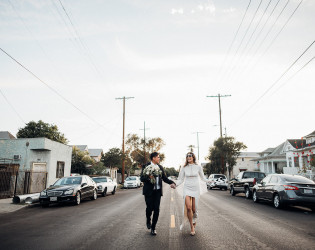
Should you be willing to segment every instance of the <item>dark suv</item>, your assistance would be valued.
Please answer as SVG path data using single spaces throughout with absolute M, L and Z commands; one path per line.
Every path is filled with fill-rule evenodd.
M 266 177 L 265 173 L 257 171 L 242 171 L 244 172 L 240 172 L 236 178 L 231 180 L 230 183 L 230 192 L 232 196 L 234 196 L 238 193 L 245 193 L 245 197 L 248 199 L 252 197 L 253 189 L 253 187 L 256 183 L 261 182 L 262 179 Z

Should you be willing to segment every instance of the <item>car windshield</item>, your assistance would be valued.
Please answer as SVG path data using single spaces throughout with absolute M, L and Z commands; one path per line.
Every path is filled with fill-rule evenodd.
M 96 183 L 107 182 L 107 178 L 93 178 L 93 179 Z
M 282 178 L 287 182 L 292 183 L 300 183 L 311 184 L 315 184 L 314 181 L 311 180 L 301 176 L 286 176 Z
M 221 178 L 226 179 L 225 175 L 214 175 L 215 180 L 217 178 L 223 177 Z
M 135 180 L 136 180 L 136 177 L 128 177 L 127 176 L 126 181 Z
M 66 178 L 62 178 L 55 182 L 54 186 L 64 185 L 68 185 L 81 184 L 82 178 L 83 177 L 64 177 Z

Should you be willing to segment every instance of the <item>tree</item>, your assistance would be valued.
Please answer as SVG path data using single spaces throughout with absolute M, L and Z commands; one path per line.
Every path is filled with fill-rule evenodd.
M 58 131 L 58 127 L 55 125 L 50 124 L 46 123 L 41 120 L 37 121 L 39 122 L 31 121 L 23 128 L 20 128 L 17 133 L 17 138 L 32 138 L 45 137 L 54 141 L 55 141 L 62 143 L 67 145 L 68 141 L 62 133 Z
M 105 173 L 105 166 L 103 162 L 98 162 L 94 164 L 92 168 L 93 170 L 93 174 L 98 175 L 104 175 Z
M 178 172 L 174 167 L 170 168 L 164 168 L 165 174 L 166 172 L 167 177 L 172 176 L 176 176 L 177 177 L 179 173 Z
M 234 137 L 221 137 L 214 141 L 213 145 L 209 150 L 209 154 L 206 159 L 210 159 L 210 163 L 207 164 L 205 168 L 205 172 L 208 174 L 217 173 L 221 173 L 219 172 L 225 173 L 224 165 L 225 167 L 228 163 L 228 169 L 229 175 L 230 175 L 233 169 L 233 168 L 236 164 L 237 157 L 240 155 L 240 151 L 246 149 L 247 147 L 246 145 L 241 142 L 236 142 Z M 222 167 L 222 162 L 223 164 L 223 170 Z
M 73 145 L 72 156 L 71 167 L 71 171 L 72 173 L 87 174 L 91 174 L 92 172 L 93 171 L 89 168 L 95 161 L 90 157 L 88 152 L 84 151 L 79 151 L 81 150 L 74 146 Z
M 165 142 L 160 137 L 152 138 L 147 138 L 146 140 L 145 147 L 146 151 L 145 152 L 143 147 L 144 143 L 144 140 L 137 135 L 135 134 L 129 134 L 127 135 L 126 146 L 126 153 L 130 160 L 133 167 L 134 168 L 136 168 L 141 165 L 150 161 L 150 153 L 154 152 L 158 152 L 161 154 L 160 155 L 161 162 L 165 159 L 165 154 L 159 152 L 165 144 Z

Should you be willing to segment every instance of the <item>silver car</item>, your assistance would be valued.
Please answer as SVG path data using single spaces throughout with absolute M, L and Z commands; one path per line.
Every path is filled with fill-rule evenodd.
M 279 174 L 271 174 L 266 177 L 259 183 L 254 186 L 253 191 L 253 201 L 258 202 L 261 200 L 272 202 L 275 208 L 279 208 L 283 207 L 287 205 L 300 205 L 304 206 L 309 207 L 314 211 L 315 207 L 315 182 L 305 177 L 297 175 Z

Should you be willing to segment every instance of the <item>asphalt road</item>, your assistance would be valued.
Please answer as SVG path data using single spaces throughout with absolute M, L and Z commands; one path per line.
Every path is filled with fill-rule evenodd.
M 276 210 L 270 205 L 262 203 L 256 204 L 241 195 L 231 197 L 228 191 L 211 190 L 202 196 L 199 205 L 199 215 L 195 236 L 189 236 L 189 226 L 179 231 L 179 223 L 183 201 L 176 191 L 170 189 L 168 185 L 164 184 L 164 195 L 161 201 L 160 217 L 157 227 L 158 236 L 151 236 L 145 225 L 145 204 L 141 189 L 125 190 L 119 191 L 114 195 L 109 195 L 105 197 L 100 197 L 95 201 L 85 200 L 79 206 L 65 205 L 55 205 L 45 209 L 38 206 L 29 207 L 13 213 L 0 215 L 0 249 L 151 249 L 288 249 L 314 249 L 315 243 L 315 214 L 304 208 L 291 208 L 284 210 Z M 175 220 L 175 225 L 172 225 L 172 215 Z

